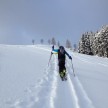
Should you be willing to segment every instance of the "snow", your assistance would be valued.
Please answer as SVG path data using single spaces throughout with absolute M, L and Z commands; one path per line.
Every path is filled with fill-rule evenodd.
M 49 67 L 48 64 L 49 60 L 51 51 L 51 46 L 46 45 L 0 45 L 0 108 L 108 108 L 108 92 L 107 94 L 108 88 L 108 71 L 107 73 L 108 67 L 108 59 L 95 56 L 91 56 L 80 54 L 67 50 L 70 55 L 71 55 L 73 59 L 72 60 L 73 65 L 76 76 L 74 78 L 73 71 L 71 61 L 70 61 L 67 56 L 66 63 L 67 74 L 68 80 L 66 81 L 61 81 L 61 80 L 58 73 L 57 58 L 57 54 L 53 55 L 50 62 Z

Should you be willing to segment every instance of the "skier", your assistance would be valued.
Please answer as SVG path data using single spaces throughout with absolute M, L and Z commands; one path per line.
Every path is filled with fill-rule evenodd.
M 54 44 L 52 47 L 52 52 L 53 50 L 52 55 L 55 51 L 55 53 L 58 53 L 58 59 L 59 73 L 62 80 L 67 79 L 66 76 L 66 72 L 65 61 L 66 57 L 65 56 L 66 54 L 69 58 L 70 59 L 72 60 L 72 57 L 66 52 L 64 47 L 62 46 L 59 47 L 59 49 L 54 49 Z

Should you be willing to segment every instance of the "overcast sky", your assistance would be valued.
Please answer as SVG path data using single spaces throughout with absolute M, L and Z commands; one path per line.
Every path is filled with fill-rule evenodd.
M 108 24 L 108 0 L 0 0 L 0 44 L 31 44 L 31 40 L 35 38 L 36 43 L 39 43 L 41 38 L 43 38 L 47 43 L 47 40 L 53 38 L 51 37 L 55 37 L 57 41 L 60 41 L 60 43 L 65 43 L 66 39 L 69 39 L 72 43 L 73 44 L 78 42 L 80 38 L 82 33 L 89 31 L 94 31 L 94 32 L 101 28 L 101 26 Z

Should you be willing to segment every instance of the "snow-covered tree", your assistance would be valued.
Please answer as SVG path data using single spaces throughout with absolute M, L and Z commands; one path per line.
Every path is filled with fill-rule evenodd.
M 48 44 L 50 45 L 51 44 L 51 40 L 49 38 L 48 40 Z
M 58 48 L 60 46 L 60 42 L 58 40 L 58 44 L 57 42 Z
M 66 42 L 66 48 L 72 48 L 71 42 L 67 39 Z
M 103 56 L 108 57 L 108 25 L 104 26 L 100 29 L 100 31 L 96 33 L 94 39 L 95 37 L 93 44 L 93 50 L 95 54 L 96 56 L 96 54 L 100 56 Z
M 87 32 L 83 34 L 82 35 L 82 36 L 79 43 L 78 50 L 79 53 L 88 54 L 93 55 L 92 49 L 92 45 L 94 33 L 92 32 Z
M 86 54 L 85 53 L 85 35 L 83 33 L 82 36 L 79 42 L 78 51 L 80 53 Z
M 32 43 L 34 46 L 35 41 L 36 40 L 32 39 Z
M 40 41 L 42 45 L 44 42 L 44 40 L 42 39 Z
M 77 51 L 77 45 L 75 43 L 73 46 L 73 50 L 76 51 Z
M 56 41 L 54 37 L 53 37 L 51 41 L 52 46 L 53 45 L 56 45 Z
M 82 36 L 79 43 L 79 48 L 78 49 L 79 53 L 90 54 L 92 54 L 100 56 L 108 57 L 108 25 L 104 26 L 100 29 L 100 30 L 95 33 L 91 32 L 88 33 L 88 32 L 82 35 Z

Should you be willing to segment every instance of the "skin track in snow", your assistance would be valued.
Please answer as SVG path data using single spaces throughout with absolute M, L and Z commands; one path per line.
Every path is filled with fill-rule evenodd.
M 49 67 L 47 66 L 49 59 L 51 51 L 51 46 L 35 45 L 37 46 L 25 45 L 1 45 L 0 48 L 0 108 L 108 108 L 108 92 L 108 59 L 106 58 L 101 58 L 93 56 L 89 56 L 81 54 L 76 53 L 68 50 L 70 54 L 72 57 L 74 68 L 74 70 L 76 75 L 74 78 L 71 61 L 67 58 L 66 65 L 68 81 L 61 81 L 58 71 L 57 59 L 57 55 L 53 55 L 49 64 Z

